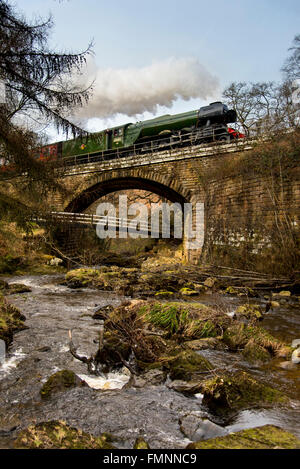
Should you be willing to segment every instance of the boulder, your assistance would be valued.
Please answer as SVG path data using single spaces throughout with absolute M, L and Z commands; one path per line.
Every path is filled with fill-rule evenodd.
M 96 437 L 76 428 L 72 427 L 61 421 L 48 421 L 29 426 L 28 428 L 19 432 L 13 446 L 17 449 L 114 449 L 114 446 L 110 442 L 110 437 L 106 434 Z
M 202 387 L 202 382 L 200 381 L 189 381 L 189 382 L 181 380 L 174 380 L 167 384 L 168 388 L 181 393 L 192 394 L 192 395 L 196 394 L 201 393 Z
M 232 295 L 238 295 L 240 291 L 238 291 L 240 290 L 232 286 L 230 286 L 226 288 L 225 293 L 225 294 Z
M 225 436 L 197 442 L 189 444 L 186 449 L 192 450 L 201 449 L 300 449 L 300 440 L 292 434 L 278 427 L 271 425 L 266 425 L 264 426 L 245 430 L 235 433 L 230 434 Z
M 207 287 L 202 284 L 197 283 L 193 283 L 193 289 L 197 291 L 199 293 L 197 294 L 204 293 L 207 291 Z
M 144 438 L 140 437 L 138 437 L 135 441 L 133 448 L 134 449 L 150 449 L 150 447 L 148 443 L 146 442 Z
M 86 382 L 80 379 L 73 371 L 67 370 L 63 370 L 55 373 L 45 382 L 40 391 L 40 394 L 43 399 L 51 397 L 55 393 L 64 391 L 71 388 L 78 386 L 87 386 Z
M 280 291 L 278 295 L 282 297 L 289 297 L 291 296 L 291 292 L 289 291 Z
M 199 294 L 199 291 L 194 290 L 190 288 L 185 287 L 180 289 L 180 295 L 185 296 L 194 296 Z
M 170 374 L 170 378 L 173 380 L 183 380 L 188 381 L 194 379 L 192 378 L 198 374 L 196 373 L 205 373 L 213 369 L 212 365 L 209 361 L 199 354 L 191 350 L 187 350 L 181 352 L 168 362 L 166 366 L 169 370 Z
M 291 352 L 290 348 L 274 337 L 262 328 L 254 325 L 246 325 L 242 323 L 236 323 L 224 330 L 223 341 L 231 351 L 243 350 L 250 340 L 261 347 L 268 351 L 272 356 L 289 358 Z
M 4 341 L 7 346 L 12 342 L 14 333 L 18 332 L 27 328 L 24 323 L 26 318 L 16 307 L 9 303 L 3 298 L 0 297 L 0 338 Z
M 10 284 L 8 288 L 8 293 L 11 294 L 18 294 L 30 292 L 32 291 L 31 288 L 25 285 L 21 284 Z
M 166 378 L 166 376 L 165 372 L 159 369 L 152 369 L 143 374 L 139 376 L 135 376 L 134 379 L 133 383 L 133 387 L 139 388 L 150 385 L 156 385 L 163 384 Z
M 199 441 L 217 437 L 224 436 L 229 432 L 222 427 L 212 422 L 205 417 L 204 418 L 203 412 L 194 412 L 180 418 L 180 429 L 183 434 L 192 441 Z
M 269 352 L 263 347 L 256 343 L 254 339 L 250 339 L 243 350 L 242 353 L 245 359 L 251 363 L 261 363 L 269 361 L 272 358 Z
M 260 406 L 267 406 L 273 404 L 286 403 L 288 400 L 286 396 L 279 391 L 263 384 L 257 381 L 250 375 L 245 372 L 239 372 L 232 374 L 223 374 L 204 381 L 202 389 L 203 395 L 203 399 L 202 403 L 208 407 L 213 412 L 218 415 L 224 415 L 234 413 L 240 410 Z
M 51 259 L 49 263 L 52 266 L 58 266 L 63 264 L 63 260 L 59 258 L 55 257 Z
M 174 292 L 168 291 L 159 291 L 155 293 L 155 297 L 160 298 L 169 298 L 173 296 L 174 296 Z
M 262 311 L 259 305 L 255 304 L 245 304 L 238 307 L 235 312 L 237 317 L 245 317 L 246 319 L 253 320 L 257 320 L 259 321 L 263 319 L 263 316 Z
M 207 278 L 204 282 L 204 285 L 209 288 L 213 288 L 215 284 L 217 281 L 217 279 L 213 277 L 211 277 Z
M 296 364 L 291 361 L 285 361 L 280 363 L 279 362 L 278 367 L 279 367 L 285 370 L 296 370 L 298 368 Z
M 246 296 L 247 297 L 255 297 L 255 293 L 252 288 L 246 287 L 238 287 L 230 286 L 226 288 L 225 293 L 226 294 L 230 295 L 234 295 L 242 297 Z

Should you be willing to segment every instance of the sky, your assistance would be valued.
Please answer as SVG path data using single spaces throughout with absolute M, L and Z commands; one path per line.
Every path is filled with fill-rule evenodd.
M 220 98 L 222 89 L 233 81 L 279 81 L 281 77 L 280 69 L 286 57 L 295 35 L 300 33 L 300 2 L 296 0 L 213 0 L 186 0 L 182 1 L 170 0 L 48 0 L 15 0 L 16 9 L 22 12 L 29 19 L 47 16 L 51 11 L 54 23 L 49 43 L 53 49 L 76 52 L 84 50 L 93 39 L 96 66 L 101 70 L 135 70 L 138 78 L 138 70 L 170 60 L 192 59 L 203 65 L 208 72 L 219 80 L 219 85 L 211 99 L 207 98 L 178 99 L 167 109 L 168 113 L 185 112 Z M 149 118 L 154 113 L 146 112 L 134 118 L 118 113 L 111 118 L 93 118 L 88 121 L 87 128 L 94 131 L 116 124 Z M 158 115 L 165 113 L 166 107 L 162 105 L 155 110 Z

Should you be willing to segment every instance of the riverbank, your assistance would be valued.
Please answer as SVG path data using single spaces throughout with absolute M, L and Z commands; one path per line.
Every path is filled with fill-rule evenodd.
M 300 323 L 297 295 L 281 296 L 276 292 L 273 308 L 265 313 L 271 292 L 254 298 L 238 289 L 235 295 L 225 289 L 209 287 L 198 290 L 197 295 L 179 297 L 180 289 L 175 291 L 178 297 L 165 299 L 154 295 L 141 299 L 143 307 L 155 304 L 164 305 L 174 302 L 189 309 L 189 314 L 199 310 L 197 303 L 205 305 L 208 309 L 201 307 L 204 330 L 213 337 L 193 337 L 183 341 L 177 330 L 177 337 L 163 335 L 158 338 L 173 347 L 173 355 L 167 365 L 160 355 L 163 366 L 151 370 L 139 369 L 134 384 L 130 382 L 130 373 L 124 365 L 99 376 L 90 374 L 85 363 L 75 359 L 70 353 L 68 331 L 72 330 L 73 341 L 80 355 L 88 357 L 97 354 L 101 316 L 94 311 L 105 306 L 101 313 L 109 311 L 113 315 L 125 308 L 120 304 L 131 299 L 112 290 L 98 290 L 92 283 L 71 288 L 67 284 L 70 274 L 66 277 L 62 274 L 54 276 L 26 276 L 4 278 L 10 283 L 21 283 L 30 288 L 31 292 L 9 295 L 9 301 L 27 317 L 25 323 L 28 328 L 15 334 L 5 362 L 0 371 L 0 395 L 3 403 L 0 416 L 0 439 L 3 447 L 12 446 L 19 432 L 35 422 L 64 420 L 70 425 L 98 437 L 107 432 L 115 437 L 113 445 L 120 448 L 131 448 L 139 437 L 146 439 L 151 448 L 184 448 L 203 434 L 205 439 L 269 423 L 278 426 L 300 437 L 299 418 L 300 407 L 299 390 L 299 369 L 284 369 L 279 366 L 281 362 L 289 360 L 289 356 L 281 357 L 270 354 L 267 361 L 251 361 L 244 352 L 248 342 L 243 345 L 243 350 L 235 350 L 226 334 L 229 328 L 252 320 L 242 315 L 234 320 L 231 313 L 236 313 L 239 305 L 257 303 L 264 316 L 262 321 L 255 321 L 255 327 L 262 327 L 286 346 L 299 337 Z M 197 355 L 202 364 L 209 362 L 213 370 L 222 369 L 229 377 L 247 373 L 247 378 L 279 391 L 289 401 L 259 406 L 253 402 L 226 415 L 216 412 L 210 399 L 213 383 L 207 384 L 214 376 L 200 374 L 196 380 L 191 371 L 188 381 L 188 373 L 179 367 L 173 376 L 170 367 L 184 351 L 186 360 L 188 349 L 192 352 L 189 357 Z M 70 370 L 89 385 L 69 387 L 43 399 L 40 391 L 50 377 L 61 370 Z M 208 319 L 206 313 L 218 309 L 217 331 L 207 327 Z M 118 279 L 122 272 L 115 268 L 109 268 L 107 278 Z M 158 328 L 151 331 L 168 335 L 170 331 Z M 199 380 L 199 376 L 206 378 L 207 392 L 203 388 L 203 379 Z M 144 276 L 146 271 L 130 272 L 135 275 Z M 158 326 L 147 322 L 146 329 Z M 153 286 L 153 281 L 148 278 L 146 283 Z M 110 331 L 106 318 L 105 331 Z M 154 275 L 148 267 L 147 275 Z M 135 364 L 128 355 L 128 363 Z M 213 434 L 211 427 L 220 433 Z M 165 276 L 170 275 L 165 269 Z M 182 288 L 191 287 L 178 285 Z

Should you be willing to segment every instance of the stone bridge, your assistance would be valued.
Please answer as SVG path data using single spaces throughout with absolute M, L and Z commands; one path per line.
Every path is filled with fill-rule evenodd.
M 78 161 L 74 158 L 68 161 L 68 166 L 58 170 L 60 180 L 66 188 L 68 195 L 63 197 L 57 193 L 48 198 L 48 211 L 81 213 L 87 212 L 89 207 L 102 197 L 113 192 L 126 189 L 141 189 L 155 193 L 173 202 L 181 204 L 190 203 L 195 207 L 199 202 L 204 204 L 204 247 L 195 246 L 183 239 L 183 255 L 190 262 L 199 261 L 200 257 L 205 261 L 217 263 L 221 245 L 225 253 L 234 247 L 237 256 L 244 254 L 239 248 L 251 245 L 252 251 L 258 253 L 263 249 L 272 250 L 277 235 L 281 228 L 286 229 L 285 220 L 289 220 L 289 226 L 296 230 L 299 237 L 300 207 L 300 192 L 299 161 L 286 168 L 279 179 L 254 167 L 249 171 L 239 164 L 243 158 L 252 155 L 253 141 L 241 142 L 226 144 L 204 145 L 167 149 L 142 155 L 134 154 L 105 161 L 89 155 L 87 162 Z M 195 229 L 197 211 L 193 210 L 192 223 Z
M 201 184 L 201 175 L 204 168 L 211 165 L 218 158 L 230 157 L 232 154 L 251 149 L 251 143 L 237 143 L 233 144 L 206 146 L 193 146 L 168 150 L 141 155 L 134 155 L 122 157 L 107 161 L 93 161 L 83 164 L 79 164 L 73 159 L 74 163 L 63 170 L 61 176 L 69 195 L 66 199 L 56 194 L 49 202 L 50 211 L 81 213 L 98 200 L 110 193 L 121 190 L 138 189 L 152 192 L 172 202 L 181 204 L 190 203 L 193 208 L 191 224 L 192 228 L 196 230 L 196 203 L 205 203 L 206 194 Z M 197 243 L 183 237 L 183 255 L 186 260 L 195 261 L 200 258 L 202 250 L 201 236 L 196 232 Z

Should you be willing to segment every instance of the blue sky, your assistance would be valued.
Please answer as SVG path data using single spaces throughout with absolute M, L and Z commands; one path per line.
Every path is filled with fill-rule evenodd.
M 55 23 L 51 36 L 51 46 L 56 49 L 78 51 L 84 49 L 92 38 L 94 42 L 95 59 L 99 68 L 112 68 L 145 67 L 154 62 L 165 60 L 171 57 L 180 58 L 190 57 L 196 58 L 214 75 L 218 77 L 222 88 L 233 81 L 257 81 L 280 80 L 281 76 L 280 69 L 295 35 L 300 32 L 300 2 L 296 0 L 254 0 L 250 1 L 238 0 L 225 1 L 191 0 L 180 1 L 172 0 L 115 0 L 111 1 L 93 0 L 15 0 L 16 7 L 30 19 L 36 16 L 45 16 L 51 11 Z M 198 106 L 198 101 L 185 102 L 180 100 L 172 106 L 171 112 L 187 111 Z

